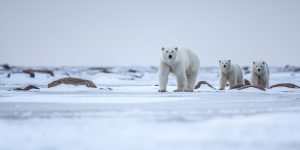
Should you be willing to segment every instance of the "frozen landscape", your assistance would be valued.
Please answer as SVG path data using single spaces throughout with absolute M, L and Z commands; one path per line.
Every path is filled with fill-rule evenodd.
M 300 150 L 300 89 L 296 89 L 280 87 L 262 91 L 258 89 L 250 88 L 242 90 L 233 90 L 217 91 L 206 86 L 202 86 L 194 92 L 174 93 L 173 91 L 176 87 L 175 77 L 170 76 L 169 84 L 167 93 L 158 93 L 158 76 L 156 67 L 114 67 L 102 68 L 72 67 L 46 68 L 53 71 L 54 76 L 42 73 L 35 73 L 34 79 L 22 72 L 26 67 L 14 67 L 7 69 L 0 67 L 0 150 L 17 149 L 30 150 L 35 149 L 46 150 L 87 149 L 91 150 L 96 149 L 164 150 L 211 149 L 237 149 Z M 300 71 L 291 67 L 271 67 L 270 85 L 286 82 L 293 83 L 299 86 L 300 82 Z M 90 80 L 96 84 L 98 88 L 88 88 L 84 86 L 62 85 L 51 88 L 46 87 L 50 82 L 65 77 L 75 77 Z M 218 88 L 218 68 L 212 67 L 200 68 L 199 81 L 204 80 Z M 12 89 L 25 87 L 33 84 L 41 89 L 27 91 L 16 91 Z M 31 67 L 35 69 L 44 69 L 44 67 Z M 245 77 L 249 79 L 249 72 Z

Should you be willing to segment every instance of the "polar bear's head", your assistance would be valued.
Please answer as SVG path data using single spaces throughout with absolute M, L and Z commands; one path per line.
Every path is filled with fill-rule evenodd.
M 253 64 L 252 71 L 257 74 L 259 75 L 265 72 L 266 68 L 266 63 L 263 61 L 254 61 Z
M 178 50 L 178 49 L 177 47 L 173 48 L 166 48 L 162 47 L 162 57 L 163 61 L 169 64 L 173 63 L 174 62 L 175 62 Z
M 230 71 L 231 67 L 231 60 L 219 60 L 219 66 L 221 71 L 225 73 L 228 73 Z

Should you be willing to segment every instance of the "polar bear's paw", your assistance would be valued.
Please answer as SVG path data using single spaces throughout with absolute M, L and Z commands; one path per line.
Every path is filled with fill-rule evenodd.
M 185 92 L 185 90 L 181 89 L 178 89 L 174 90 L 174 92 Z
M 160 90 L 157 92 L 168 92 L 165 90 Z
M 186 92 L 193 92 L 193 89 L 185 89 L 187 90 L 183 90 Z

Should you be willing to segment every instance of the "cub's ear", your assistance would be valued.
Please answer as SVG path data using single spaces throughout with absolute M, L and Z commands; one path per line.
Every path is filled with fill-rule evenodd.
M 231 61 L 232 60 L 228 60 L 229 64 Z
M 265 64 L 264 60 L 263 63 L 264 64 Z
M 219 63 L 221 63 L 221 60 L 219 60 Z
M 253 61 L 253 64 L 255 64 L 255 61 Z
M 178 49 L 178 47 L 175 47 L 176 52 Z
M 160 49 L 163 51 L 166 49 L 163 47 Z

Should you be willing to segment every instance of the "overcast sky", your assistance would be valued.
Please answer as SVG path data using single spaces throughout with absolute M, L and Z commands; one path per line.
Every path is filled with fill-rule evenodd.
M 300 0 L 208 0 L 204 1 L 198 0 L 109 0 L 97 0 L 93 1 L 87 0 L 0 0 L 0 63 L 8 63 L 13 65 L 62 66 L 100 66 L 141 65 L 145 66 L 152 65 L 158 65 L 162 46 L 171 47 L 189 48 L 195 51 L 200 58 L 201 66 L 218 66 L 218 59 L 230 59 L 234 62 L 241 65 L 250 65 L 253 60 L 259 59 L 267 61 L 270 66 L 282 66 L 288 64 L 300 66 Z

